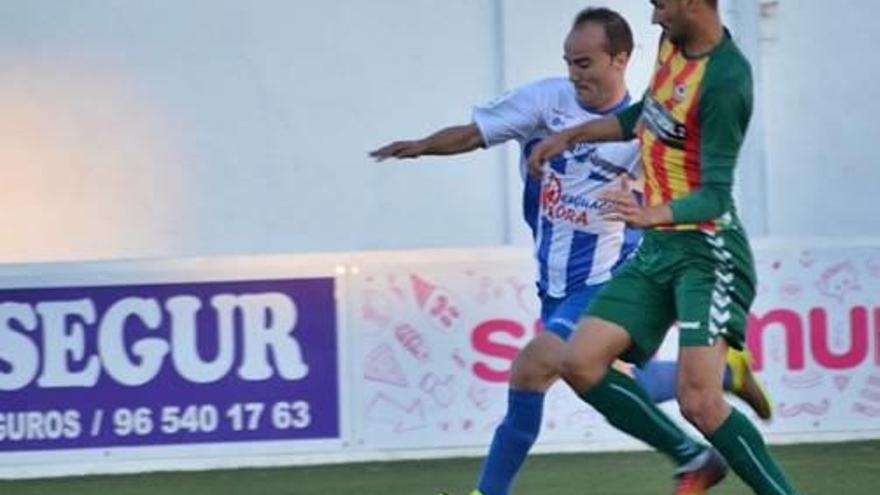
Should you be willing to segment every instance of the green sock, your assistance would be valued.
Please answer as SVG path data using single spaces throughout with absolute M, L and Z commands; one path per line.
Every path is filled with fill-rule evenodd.
M 702 452 L 706 448 L 690 438 L 655 405 L 645 391 L 631 377 L 611 368 L 602 381 L 586 392 L 579 394 L 581 398 L 591 405 L 605 417 L 608 422 L 618 429 L 646 443 L 669 456 L 680 466 L 685 464 Z
M 759 432 L 747 418 L 735 409 L 731 407 L 731 413 L 721 426 L 707 438 L 727 460 L 733 470 L 759 495 L 797 495 L 796 490 L 790 485 L 782 471 L 775 462 L 768 451 Z

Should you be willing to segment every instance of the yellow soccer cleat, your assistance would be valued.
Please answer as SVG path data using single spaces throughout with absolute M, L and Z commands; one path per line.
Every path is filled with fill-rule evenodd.
M 731 349 L 727 351 L 726 361 L 732 372 L 732 385 L 731 392 L 747 403 L 762 420 L 769 420 L 772 416 L 772 404 L 769 395 L 759 382 L 752 371 L 750 366 L 751 358 L 748 352 Z

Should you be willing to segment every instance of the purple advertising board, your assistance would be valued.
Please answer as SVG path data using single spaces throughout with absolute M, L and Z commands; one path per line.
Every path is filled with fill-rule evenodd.
M 336 309 L 333 278 L 292 279 L 0 290 L 0 451 L 13 451 L 268 440 L 339 439 L 339 384 Z

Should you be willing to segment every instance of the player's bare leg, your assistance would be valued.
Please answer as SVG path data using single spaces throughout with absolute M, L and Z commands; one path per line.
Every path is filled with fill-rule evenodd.
M 708 440 L 718 449 L 737 474 L 758 494 L 792 495 L 797 493 L 790 484 L 769 453 L 760 434 L 747 418 L 729 405 L 724 399 L 721 385 L 727 352 L 727 344 L 722 338 L 715 345 L 686 347 L 680 348 L 679 389 L 679 402 L 683 416 L 705 435 Z M 682 494 L 700 493 L 713 483 L 714 473 L 706 472 L 696 476 L 678 477 L 683 490 Z
M 559 335 L 551 332 L 543 332 L 536 337 L 519 353 L 512 366 L 508 396 L 508 407 L 505 417 L 496 430 L 478 482 L 478 490 L 472 493 L 486 495 L 507 494 L 515 478 L 539 433 L 542 419 L 544 394 L 558 378 L 565 342 Z
M 569 342 L 562 368 L 562 376 L 578 395 L 601 413 L 615 427 L 641 440 L 667 455 L 679 466 L 679 474 L 703 470 L 708 465 L 715 465 L 720 456 L 691 439 L 656 407 L 641 387 L 636 384 L 628 375 L 619 371 L 612 366 L 617 356 L 623 355 L 632 344 L 632 339 L 624 328 L 610 321 L 588 316 L 580 322 L 578 329 Z M 724 473 L 723 461 L 719 466 Z

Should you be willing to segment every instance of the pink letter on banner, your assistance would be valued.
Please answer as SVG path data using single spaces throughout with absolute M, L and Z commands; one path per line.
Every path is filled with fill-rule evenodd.
M 493 341 L 491 336 L 496 333 L 504 333 L 519 338 L 525 334 L 525 329 L 519 322 L 505 319 L 494 319 L 483 322 L 473 329 L 471 340 L 473 348 L 477 351 L 489 356 L 503 359 L 512 362 L 515 358 L 519 351 L 519 347 Z M 500 370 L 494 369 L 482 362 L 476 362 L 473 367 L 474 374 L 483 380 L 490 382 L 505 382 L 509 379 L 510 368 Z
M 746 340 L 750 351 L 754 357 L 753 366 L 756 372 L 762 370 L 764 364 L 763 343 L 763 334 L 767 327 L 776 324 L 781 325 L 786 333 L 787 367 L 792 370 L 803 370 L 805 365 L 804 352 L 804 338 L 802 321 L 798 313 L 787 309 L 777 309 L 769 312 L 761 318 L 753 313 L 749 315 Z
M 850 312 L 850 345 L 848 350 L 841 354 L 834 353 L 829 349 L 828 342 L 827 315 L 825 309 L 815 308 L 810 311 L 810 317 L 811 349 L 818 364 L 831 369 L 847 369 L 856 367 L 864 360 L 868 353 L 868 334 L 867 311 L 864 307 L 856 306 Z

